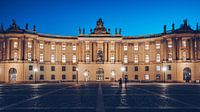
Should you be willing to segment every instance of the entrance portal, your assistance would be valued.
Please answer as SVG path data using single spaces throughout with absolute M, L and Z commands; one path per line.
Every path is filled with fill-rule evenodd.
M 17 78 L 17 70 L 14 68 L 10 68 L 9 71 L 9 81 L 11 82 L 15 82 Z
M 183 73 L 183 80 L 186 82 L 190 82 L 191 78 L 191 69 L 187 67 L 188 68 L 184 68 Z
M 103 68 L 98 68 L 96 72 L 96 80 L 99 81 L 103 81 L 104 79 L 104 72 Z

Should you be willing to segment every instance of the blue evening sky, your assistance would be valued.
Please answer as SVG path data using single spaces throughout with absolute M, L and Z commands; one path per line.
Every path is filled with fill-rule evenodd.
M 86 33 L 89 33 L 90 28 L 94 28 L 96 26 L 96 22 L 98 18 L 102 18 L 104 22 L 105 28 L 110 28 L 113 34 L 116 28 L 122 28 L 122 35 L 127 36 L 145 35 L 148 34 L 161 33 L 163 30 L 163 25 L 166 24 L 169 31 L 171 29 L 171 25 L 174 21 L 176 28 L 180 26 L 184 19 L 188 19 L 189 24 L 195 29 L 196 27 L 196 22 L 200 22 L 200 0 L 0 0 L 0 23 L 3 23 L 6 28 L 11 24 L 12 19 L 15 19 L 18 25 L 22 28 L 24 28 L 26 23 L 29 23 L 29 30 L 35 24 L 37 28 L 37 32 L 42 33 L 54 34 L 63 35 L 78 35 L 78 28 L 80 27 L 86 29 Z

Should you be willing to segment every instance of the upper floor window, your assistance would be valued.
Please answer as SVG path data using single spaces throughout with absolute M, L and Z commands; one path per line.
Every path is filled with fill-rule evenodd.
M 40 54 L 40 62 L 44 62 L 44 54 Z
M 128 63 L 128 56 L 126 55 L 124 55 L 124 63 Z
M 90 60 L 89 54 L 86 54 L 86 63 L 89 63 L 89 58 Z
M 145 63 L 149 63 L 149 55 L 145 55 Z
M 73 63 L 76 63 L 76 55 L 73 55 L 72 60 Z
M 113 53 L 111 56 L 111 62 L 114 62 L 115 61 L 115 57 Z
M 149 44 L 147 43 L 145 43 L 145 50 L 149 50 Z
M 168 61 L 172 61 L 172 53 L 170 51 L 168 54 Z
M 156 71 L 160 71 L 161 69 L 161 67 L 160 66 L 156 66 Z
M 134 58 L 134 63 L 138 63 L 139 59 L 138 60 L 138 55 L 135 55 Z
M 137 49 L 139 49 L 137 44 L 134 45 L 134 50 L 137 51 L 139 50 Z
M 73 52 L 74 51 L 76 51 L 76 46 L 74 44 L 72 47 Z
M 150 79 L 148 74 L 145 74 L 144 77 L 145 80 L 149 80 Z
M 55 63 L 55 55 L 53 53 L 51 56 L 51 62 L 54 63 Z
M 115 44 L 113 43 L 112 42 L 110 48 L 111 46 L 111 51 L 114 51 L 115 49 Z
M 15 41 L 13 45 L 14 48 L 18 48 L 18 42 Z
M 40 49 L 44 49 L 44 44 L 42 43 L 40 43 L 40 47 L 39 45 Z
M 156 62 L 160 62 L 160 54 L 156 54 Z
M 160 43 L 156 43 L 156 49 L 160 49 Z
M 51 50 L 55 50 L 55 44 L 51 44 Z
M 85 46 L 87 52 L 88 50 L 89 52 L 89 44 L 87 42 Z
M 66 44 L 62 44 L 62 51 L 65 51 L 66 49 Z
M 185 62 L 186 58 L 186 52 L 184 50 L 182 53 L 182 58 Z
M 18 57 L 18 56 L 17 52 L 14 52 L 14 61 L 17 61 Z
M 62 63 L 66 63 L 66 55 L 62 55 Z
M 30 42 L 28 42 L 28 48 L 32 48 L 32 43 Z
M 33 60 L 31 58 L 31 53 L 29 51 L 28 56 L 28 61 L 29 61 Z
M 172 48 L 172 41 L 168 41 L 168 48 Z
M 186 47 L 186 40 L 183 40 L 182 42 L 182 46 L 185 47 Z
M 126 45 L 124 45 L 124 51 L 127 51 L 128 50 L 128 46 Z

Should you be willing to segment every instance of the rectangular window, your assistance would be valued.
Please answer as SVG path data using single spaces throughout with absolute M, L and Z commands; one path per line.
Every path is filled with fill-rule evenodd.
M 86 43 L 85 47 L 87 52 L 88 50 L 89 52 L 89 43 Z
M 40 66 L 40 71 L 44 71 L 44 66 Z
M 44 54 L 40 54 L 40 62 L 44 62 Z
M 86 63 L 89 63 L 90 60 L 88 59 L 90 59 L 89 54 L 86 54 Z
M 149 71 L 149 66 L 145 66 L 145 71 Z
M 150 79 L 148 74 L 145 74 L 144 76 L 145 80 L 149 80 Z
M 55 63 L 55 55 L 53 53 L 51 56 L 51 63 Z
M 29 65 L 29 71 L 32 71 L 33 70 L 33 66 L 31 65 Z
M 76 63 L 76 55 L 73 55 L 72 60 L 73 63 Z
M 171 68 L 171 65 L 168 65 L 168 69 L 170 72 Z
M 182 53 L 182 58 L 185 62 L 186 60 L 186 52 L 184 50 Z
M 66 44 L 63 43 L 62 46 L 62 51 L 65 51 L 66 49 Z
M 30 42 L 28 42 L 28 48 L 32 48 L 32 43 Z
M 64 74 L 62 74 L 62 80 L 65 80 L 66 79 L 66 75 Z
M 55 80 L 55 75 L 53 73 L 51 76 L 51 80 Z
M 72 68 L 72 71 L 76 71 L 76 67 L 74 65 Z
M 66 71 L 66 67 L 64 66 L 62 66 L 62 71 Z
M 160 49 L 160 43 L 156 43 L 156 48 L 157 50 Z
M 76 46 L 74 44 L 72 47 L 73 52 L 74 51 L 76 51 Z
M 40 49 L 44 49 L 44 44 L 42 43 L 40 43 Z
M 160 54 L 156 54 L 156 62 L 160 62 Z
M 145 43 L 145 50 L 149 50 L 149 44 L 147 43 Z
M 170 51 L 168 54 L 168 61 L 172 61 L 172 53 Z
M 40 80 L 44 80 L 44 75 L 41 74 L 40 76 Z
M 51 44 L 51 50 L 55 50 L 55 44 Z
M 13 46 L 14 48 L 18 48 L 18 42 L 14 42 Z
M 128 71 L 128 67 L 126 65 L 125 69 L 126 73 Z
M 124 51 L 127 51 L 128 50 L 128 46 L 126 45 L 124 45 Z
M 161 69 L 161 67 L 160 66 L 156 66 L 156 71 L 160 71 Z
M 14 61 L 16 62 L 18 60 L 18 56 L 17 52 L 14 52 Z
M 167 80 L 171 80 L 172 79 L 171 74 L 168 74 L 167 76 Z
M 62 63 L 66 63 L 66 55 L 62 55 Z
M 160 80 L 160 74 L 156 74 L 156 80 Z
M 124 55 L 124 63 L 128 63 L 128 56 L 126 55 Z
M 138 55 L 134 55 L 134 63 L 138 63 L 139 59 L 138 60 Z
M 28 61 L 29 61 L 33 60 L 31 58 L 31 53 L 28 53 Z
M 172 48 L 172 41 L 169 41 L 168 44 L 168 48 Z
M 55 71 L 55 66 L 51 66 L 51 71 Z
M 74 73 L 72 76 L 72 80 L 76 80 L 76 75 Z
M 183 40 L 182 42 L 182 46 L 185 47 L 186 47 L 186 42 L 187 44 L 186 40 Z
M 136 43 L 134 46 L 134 51 L 138 51 L 138 45 Z
M 110 47 L 111 47 L 111 51 L 114 51 L 115 49 L 115 44 L 113 42 Z
M 115 57 L 113 53 L 111 56 L 111 61 L 112 63 L 115 62 Z
M 138 80 L 138 75 L 134 75 L 134 79 L 137 80 Z
M 149 55 L 145 55 L 145 63 L 149 63 Z
M 135 66 L 134 69 L 134 71 L 138 71 L 138 66 Z

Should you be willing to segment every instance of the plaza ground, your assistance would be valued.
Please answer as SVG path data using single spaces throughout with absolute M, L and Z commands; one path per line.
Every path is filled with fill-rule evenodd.
M 126 86 L 119 87 L 118 83 L 106 82 L 86 83 L 82 82 L 78 84 L 71 82 L 72 83 L 50 84 L 0 84 L 0 112 L 14 112 L 18 111 L 23 112 L 134 112 L 185 112 L 196 112 L 200 111 L 200 84 L 182 83 L 130 83 Z

